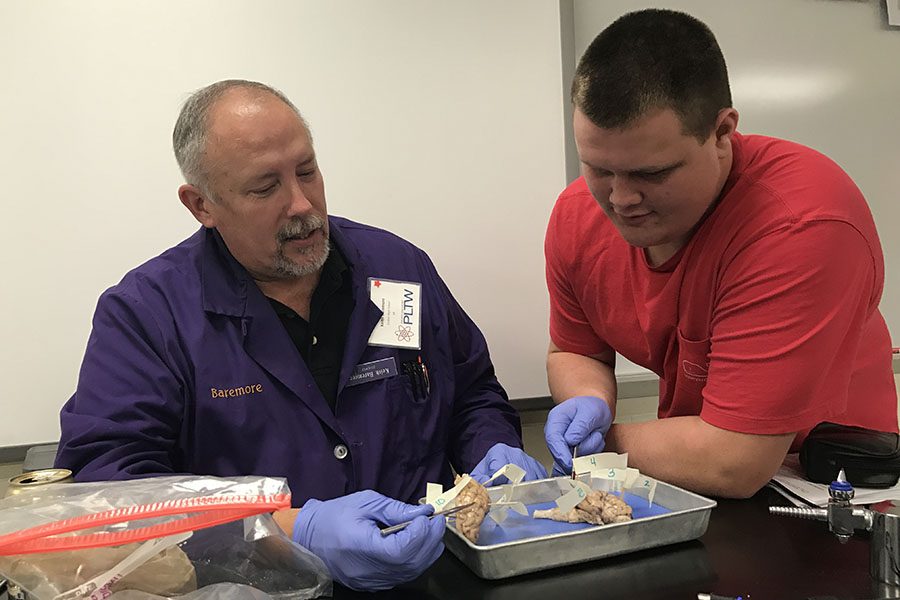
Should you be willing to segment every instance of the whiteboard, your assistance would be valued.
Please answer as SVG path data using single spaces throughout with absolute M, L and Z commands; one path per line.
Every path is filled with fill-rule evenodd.
M 629 0 L 574 0 L 574 51 L 579 58 L 598 32 L 624 13 L 649 7 L 669 8 L 688 12 L 706 23 L 717 37 L 728 66 L 734 105 L 740 114 L 739 131 L 786 138 L 808 145 L 831 157 L 847 171 L 865 195 L 873 213 L 885 256 L 885 287 L 880 307 L 891 332 L 894 346 L 900 345 L 900 144 L 900 28 L 889 27 L 883 0 L 855 1 L 829 0 L 692 0 L 653 2 Z
M 546 396 L 547 300 L 543 272 L 542 238 L 550 210 L 565 181 L 558 3 L 544 0 L 371 1 L 103 0 L 4 0 L 0 5 L 0 67 L 4 80 L 0 103 L 0 159 L 3 218 L 0 252 L 4 282 L 0 305 L 4 320 L 0 381 L 1 447 L 58 440 L 58 410 L 74 389 L 97 297 L 130 269 L 181 241 L 199 227 L 175 196 L 181 178 L 171 152 L 171 133 L 180 105 L 189 92 L 220 78 L 257 79 L 282 89 L 309 119 L 325 180 L 329 212 L 392 230 L 428 251 L 452 291 L 485 333 L 501 380 L 513 398 Z

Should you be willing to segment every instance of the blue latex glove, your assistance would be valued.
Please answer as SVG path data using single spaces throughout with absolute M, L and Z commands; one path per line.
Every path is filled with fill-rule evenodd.
M 294 524 L 293 539 L 323 560 L 335 580 L 349 588 L 365 591 L 384 590 L 414 579 L 429 567 L 443 552 L 444 517 L 439 516 L 429 520 L 427 516 L 434 512 L 431 505 L 414 506 L 389 498 L 369 489 L 327 501 L 309 499 L 299 513 Z M 401 531 L 382 537 L 378 524 L 392 525 L 412 519 L 411 524 Z
M 569 399 L 556 406 L 549 412 L 544 430 L 546 442 L 554 461 L 553 476 L 570 474 L 572 470 L 572 453 L 574 447 L 578 446 L 578 454 L 582 456 L 601 452 L 605 444 L 604 437 L 612 424 L 612 416 L 609 406 L 603 399 L 593 396 L 578 396 Z
M 499 469 L 509 463 L 515 464 L 525 470 L 524 481 L 548 478 L 546 469 L 536 460 L 519 448 L 511 447 L 503 443 L 497 443 L 488 450 L 484 457 L 472 471 L 469 475 L 481 484 L 489 478 Z M 501 477 L 491 483 L 500 483 L 506 481 L 506 477 Z

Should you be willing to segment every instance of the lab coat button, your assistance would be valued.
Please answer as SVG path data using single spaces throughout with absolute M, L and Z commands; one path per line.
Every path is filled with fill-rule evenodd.
M 346 446 L 342 444 L 340 444 L 334 447 L 334 456 L 339 460 L 343 460 L 348 454 L 348 450 Z
M 313 336 L 312 339 L 312 345 L 316 345 L 318 340 L 316 336 Z

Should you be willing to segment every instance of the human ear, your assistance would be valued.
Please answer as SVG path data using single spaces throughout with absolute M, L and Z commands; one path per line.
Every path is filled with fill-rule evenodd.
M 733 108 L 728 107 L 720 110 L 716 121 L 715 132 L 715 141 L 718 154 L 722 157 L 731 150 L 731 138 L 736 131 L 739 118 L 738 112 Z
M 216 224 L 215 216 L 208 210 L 208 204 L 212 203 L 207 194 L 198 187 L 192 184 L 182 184 L 178 190 L 178 196 L 183 205 L 190 211 L 197 221 L 207 228 L 213 228 Z

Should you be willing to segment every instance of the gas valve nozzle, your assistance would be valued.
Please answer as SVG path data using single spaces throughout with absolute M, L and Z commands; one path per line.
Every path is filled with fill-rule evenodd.
M 871 530 L 873 521 L 871 511 L 861 508 L 855 508 L 851 503 L 855 493 L 852 485 L 847 481 L 845 473 L 842 468 L 836 478 L 829 486 L 829 502 L 827 508 L 804 508 L 778 507 L 774 506 L 769 508 L 770 514 L 789 516 L 806 519 L 827 521 L 831 532 L 836 536 L 841 543 L 846 543 L 852 535 L 855 529 Z

